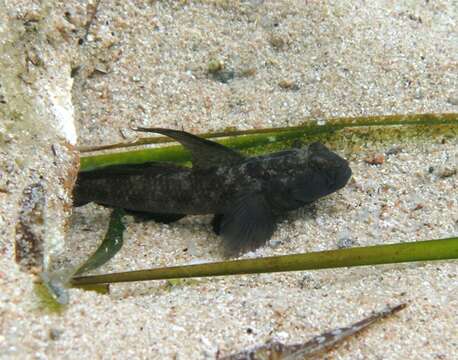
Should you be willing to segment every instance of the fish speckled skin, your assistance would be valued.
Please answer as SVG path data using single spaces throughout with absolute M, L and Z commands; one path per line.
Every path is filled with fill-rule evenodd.
M 254 249 L 268 241 L 275 229 L 276 221 L 280 215 L 312 202 L 345 186 L 351 175 L 351 171 L 348 162 L 319 143 L 313 143 L 306 148 L 289 150 L 256 157 L 247 158 L 237 152 L 219 144 L 182 131 L 156 128 L 150 130 L 173 138 L 191 152 L 193 167 L 189 168 L 167 163 L 152 163 L 129 166 L 113 166 L 94 171 L 80 173 L 74 192 L 74 205 L 78 206 L 93 202 L 106 206 L 122 208 L 138 214 L 149 214 L 150 218 L 164 222 L 170 222 L 190 214 L 215 214 L 213 221 L 213 229 L 222 236 L 227 249 L 231 254 Z

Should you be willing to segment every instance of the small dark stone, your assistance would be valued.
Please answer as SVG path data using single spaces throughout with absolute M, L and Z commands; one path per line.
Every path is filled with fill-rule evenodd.
M 80 66 L 74 66 L 76 67 L 72 67 L 71 70 L 71 74 L 70 74 L 73 79 L 78 73 L 80 69 Z
M 59 339 L 60 338 L 64 331 L 60 329 L 52 328 L 49 331 L 49 338 L 54 341 Z
M 410 20 L 420 23 L 422 23 L 422 18 L 420 16 L 416 16 L 412 14 L 409 14 L 408 17 Z
M 392 155 L 396 155 L 402 151 L 402 147 L 400 146 L 396 146 L 392 148 L 391 148 L 386 151 L 386 154 L 387 156 Z
M 222 83 L 227 83 L 232 80 L 235 76 L 235 75 L 234 71 L 230 70 L 226 70 L 228 71 L 220 71 L 213 74 L 213 78 L 218 81 Z

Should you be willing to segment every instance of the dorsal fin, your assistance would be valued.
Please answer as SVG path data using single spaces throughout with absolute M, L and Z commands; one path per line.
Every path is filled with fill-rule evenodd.
M 204 169 L 225 165 L 232 165 L 240 162 L 244 160 L 243 156 L 237 152 L 220 144 L 194 135 L 183 131 L 160 128 L 138 128 L 137 131 L 152 132 L 158 133 L 172 138 L 182 144 L 191 153 L 193 168 Z

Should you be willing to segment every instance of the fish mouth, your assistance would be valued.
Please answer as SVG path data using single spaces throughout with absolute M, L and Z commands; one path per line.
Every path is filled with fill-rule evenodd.
M 349 167 L 346 163 L 344 170 L 339 177 L 337 181 L 343 185 L 340 187 L 344 187 L 348 182 L 349 179 L 350 181 L 351 176 L 353 173 L 351 170 L 350 165 Z
M 338 188 L 339 189 L 345 186 L 348 182 L 352 175 L 352 171 L 348 164 L 342 165 L 343 169 L 339 169 L 338 175 L 336 181 Z

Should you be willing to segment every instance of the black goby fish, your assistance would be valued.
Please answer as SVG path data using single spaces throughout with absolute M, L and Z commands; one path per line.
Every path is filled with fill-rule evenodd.
M 296 209 L 334 192 L 345 186 L 352 173 L 347 161 L 319 143 L 314 143 L 305 148 L 293 149 L 255 157 L 246 157 L 235 151 L 215 142 L 181 131 L 158 128 L 149 130 L 172 138 L 182 144 L 191 154 L 192 168 L 161 162 L 154 162 L 138 165 L 112 166 L 93 171 L 80 173 L 74 191 L 74 206 L 80 206 L 92 201 L 105 206 L 122 208 L 140 215 L 146 215 L 150 218 L 162 222 L 172 222 L 187 215 L 214 214 L 212 224 L 216 233 L 222 236 L 226 249 L 231 254 L 255 249 L 269 240 L 275 229 L 278 218 L 287 212 Z

